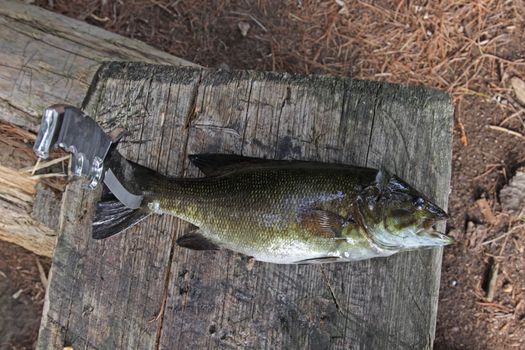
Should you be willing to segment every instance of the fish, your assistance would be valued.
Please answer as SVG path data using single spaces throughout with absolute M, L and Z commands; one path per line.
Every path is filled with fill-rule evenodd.
M 453 243 L 453 238 L 437 231 L 436 224 L 449 218 L 446 212 L 400 178 L 385 171 L 348 165 L 303 161 L 273 160 L 223 154 L 201 154 L 189 156 L 190 161 L 206 176 L 195 178 L 170 178 L 131 162 L 135 181 L 143 196 L 142 205 L 137 209 L 130 209 L 108 194 L 97 205 L 92 227 L 92 236 L 96 239 L 103 239 L 122 232 L 153 214 L 175 216 L 192 224 L 195 228 L 183 234 L 176 242 L 179 246 L 195 250 L 213 250 L 226 249 L 249 256 L 258 261 L 279 264 L 306 264 L 355 261 L 388 256 L 399 252 L 423 248 L 434 248 Z

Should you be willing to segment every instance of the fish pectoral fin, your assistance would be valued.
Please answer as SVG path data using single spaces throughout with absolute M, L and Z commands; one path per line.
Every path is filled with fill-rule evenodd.
M 342 230 L 346 220 L 338 214 L 333 212 L 319 209 L 309 209 L 302 211 L 299 215 L 299 222 L 305 229 L 315 235 L 325 238 L 340 238 Z
M 203 235 L 201 229 L 196 229 L 188 233 L 177 239 L 176 243 L 180 246 L 186 248 L 196 250 L 217 250 L 221 248 L 216 244 L 207 238 Z

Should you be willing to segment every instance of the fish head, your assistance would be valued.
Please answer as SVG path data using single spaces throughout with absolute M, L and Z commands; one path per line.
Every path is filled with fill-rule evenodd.
M 418 248 L 442 246 L 453 243 L 453 239 L 443 234 L 438 231 L 438 224 L 448 218 L 447 213 L 412 187 L 402 180 L 395 176 L 383 173 L 378 175 L 375 185 L 370 187 L 362 197 L 363 204 L 360 209 L 364 220 L 369 238 L 381 248 L 396 251 L 410 250 Z

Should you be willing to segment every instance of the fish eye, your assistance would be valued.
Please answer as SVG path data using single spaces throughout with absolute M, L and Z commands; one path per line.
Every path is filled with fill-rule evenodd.
M 424 209 L 425 203 L 424 199 L 420 197 L 415 200 L 414 205 L 417 210 L 421 210 Z

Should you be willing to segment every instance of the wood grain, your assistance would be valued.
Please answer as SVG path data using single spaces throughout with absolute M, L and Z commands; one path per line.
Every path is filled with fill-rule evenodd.
M 181 65 L 193 65 L 193 64 L 147 45 L 139 41 L 123 37 L 77 20 L 66 17 L 20 1 L 0 0 L 0 114 L 2 119 L 34 130 L 40 123 L 40 119 L 43 109 L 54 103 L 66 103 L 74 105 L 81 105 L 92 78 L 102 62 L 106 60 L 140 61 L 144 62 Z
M 174 239 L 190 228 L 182 221 L 167 217 L 154 217 L 130 232 L 99 242 L 89 238 L 89 223 L 96 194 L 81 191 L 77 184 L 72 184 L 67 193 L 71 207 L 56 249 L 39 340 L 38 348 L 58 348 L 68 343 L 78 348 L 124 348 L 129 347 L 175 349 L 184 348 L 389 349 L 393 348 L 430 349 L 433 343 L 440 271 L 441 249 L 404 253 L 385 259 L 317 266 L 284 266 L 250 261 L 247 257 L 227 251 L 211 252 L 190 251 L 174 245 Z M 122 124 L 133 134 L 119 147 L 126 156 L 163 173 L 175 176 L 201 176 L 186 158 L 189 153 L 222 152 L 269 158 L 315 160 L 385 168 L 399 175 L 440 205 L 446 208 L 450 177 L 452 109 L 448 96 L 434 90 L 319 76 L 293 76 L 285 74 L 238 71 L 205 70 L 151 65 L 114 63 L 103 66 L 85 104 L 85 109 L 108 129 Z

